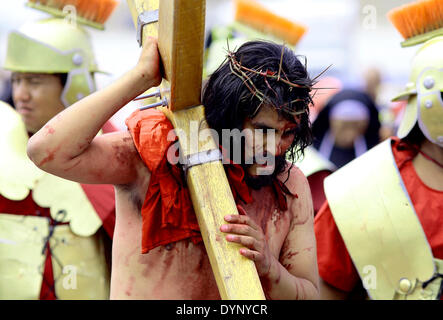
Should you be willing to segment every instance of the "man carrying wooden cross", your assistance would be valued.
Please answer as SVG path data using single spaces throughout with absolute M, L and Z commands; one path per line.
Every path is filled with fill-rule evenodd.
M 51 128 L 52 135 L 46 134 L 44 130 L 35 134 L 28 145 L 28 155 L 41 169 L 65 178 L 84 183 L 103 183 L 115 185 L 117 214 L 114 238 L 111 295 L 112 299 L 216 299 L 220 298 L 192 207 L 181 164 L 170 161 L 176 154 L 173 127 L 160 110 L 152 109 L 134 112 L 127 120 L 128 131 L 96 137 L 98 130 L 113 114 L 130 101 L 151 87 L 159 85 L 161 79 L 157 41 L 148 37 L 136 66 L 110 86 L 82 100 L 49 121 L 46 128 Z M 285 153 L 297 145 L 301 153 L 310 140 L 311 135 L 308 117 L 308 107 L 312 82 L 305 68 L 292 51 L 282 46 L 266 42 L 247 42 L 235 52 L 228 52 L 228 59 L 208 80 L 203 93 L 203 101 L 209 126 L 222 137 L 226 130 L 234 133 L 228 141 L 238 140 L 235 132 L 245 135 L 239 147 L 218 141 L 225 158 L 223 162 L 240 215 L 226 211 L 226 224 L 219 227 L 223 236 L 216 240 L 239 243 L 239 254 L 254 261 L 266 296 L 270 299 L 318 299 L 318 279 L 312 203 L 308 182 L 300 170 L 285 160 Z M 50 161 L 43 161 L 49 152 L 54 155 Z M 275 139 L 265 139 L 269 135 Z

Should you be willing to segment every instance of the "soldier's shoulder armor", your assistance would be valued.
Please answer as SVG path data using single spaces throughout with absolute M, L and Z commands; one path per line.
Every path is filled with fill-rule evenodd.
M 369 271 L 376 272 L 376 283 L 366 283 L 366 289 L 370 297 L 374 299 L 392 299 L 407 291 L 405 296 L 412 295 L 413 289 L 433 277 L 436 267 L 432 252 L 396 165 L 391 148 L 391 142 L 389 138 L 326 178 L 324 183 L 326 196 L 335 221 L 353 262 L 363 282 L 370 277 Z

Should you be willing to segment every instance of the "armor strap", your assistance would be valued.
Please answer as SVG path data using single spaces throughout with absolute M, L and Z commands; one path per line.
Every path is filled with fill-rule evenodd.
M 45 256 L 42 252 L 49 229 L 48 219 L 40 217 L 28 216 L 24 216 L 0 213 L 0 299 L 18 299 L 33 300 L 39 298 L 43 277 Z
M 74 300 L 78 299 L 87 300 L 97 300 L 109 299 L 110 277 L 105 257 L 105 251 L 103 239 L 103 233 L 99 232 L 94 235 L 87 237 L 80 237 L 73 233 L 68 225 L 60 225 L 55 228 L 54 233 L 50 240 L 51 253 L 53 258 L 52 263 L 54 274 L 56 295 L 60 299 Z
M 348 251 L 369 295 L 373 299 L 393 299 L 398 291 L 409 295 L 419 282 L 425 282 L 433 277 L 435 269 L 432 252 L 395 163 L 391 147 L 391 141 L 388 139 L 326 178 L 324 183 L 325 191 L 334 219 L 343 239 Z M 366 282 L 369 277 L 372 281 Z
M 43 217 L 27 216 L 0 213 L 0 299 L 39 299 L 44 270 L 46 241 L 50 240 L 51 255 L 54 273 L 56 295 L 60 299 L 109 299 L 109 273 L 106 262 L 103 239 L 100 232 L 88 237 L 80 237 L 74 234 L 68 225 L 57 225 L 52 232 L 47 219 Z

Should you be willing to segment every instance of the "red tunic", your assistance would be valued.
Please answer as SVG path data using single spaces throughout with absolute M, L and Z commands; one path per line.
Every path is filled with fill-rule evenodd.
M 102 221 L 105 230 L 112 240 L 115 222 L 115 207 L 114 188 L 110 185 L 87 185 L 81 184 L 84 192 Z M 46 217 L 50 219 L 50 224 L 54 226 L 55 222 L 51 217 L 49 208 L 42 208 L 35 203 L 32 197 L 32 190 L 24 200 L 18 201 L 10 200 L 0 195 L 0 212 L 3 213 L 21 215 L 28 215 Z M 56 299 L 54 288 L 54 280 L 52 266 L 51 255 L 47 254 L 45 262 L 45 266 L 40 294 L 40 300 L 52 300 Z M 118 131 L 109 121 L 103 127 L 103 133 Z M 51 251 L 47 250 L 47 253 Z
M 393 138 L 392 148 L 394 157 L 404 183 L 430 246 L 434 257 L 438 259 L 443 259 L 443 230 L 441 226 L 443 225 L 443 192 L 432 189 L 426 186 L 419 178 L 413 166 L 412 161 L 416 154 L 416 152 L 409 148 L 404 148 L 404 144 L 397 138 Z M 359 276 L 355 267 L 351 259 L 341 236 L 333 218 L 331 211 L 327 202 L 325 202 L 316 217 L 314 226 L 317 242 L 317 249 L 319 272 L 322 279 L 329 284 L 341 290 L 349 292 L 356 286 L 359 280 Z
M 308 182 L 310 187 L 313 203 L 314 215 L 316 215 L 326 200 L 326 197 L 324 192 L 323 183 L 325 178 L 332 173 L 331 171 L 327 170 L 321 170 L 323 171 L 316 172 L 307 177 Z

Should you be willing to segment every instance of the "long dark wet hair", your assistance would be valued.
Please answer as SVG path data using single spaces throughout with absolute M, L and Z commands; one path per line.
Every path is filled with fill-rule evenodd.
M 206 119 L 210 127 L 218 132 L 220 138 L 222 134 L 222 129 L 237 129 L 242 131 L 245 118 L 253 118 L 258 112 L 259 107 L 263 105 L 273 106 L 281 116 L 290 121 L 297 124 L 295 139 L 285 155 L 291 160 L 296 160 L 312 142 L 312 136 L 308 106 L 312 103 L 311 92 L 313 82 L 309 76 L 306 67 L 295 53 L 286 47 L 271 42 L 259 41 L 251 41 L 244 44 L 235 52 L 228 52 L 228 58 L 209 78 L 204 88 L 202 100 L 205 110 Z M 233 61 L 246 68 L 247 81 L 236 74 L 233 69 Z M 286 169 L 286 160 L 280 169 L 277 162 L 274 177 Z M 267 98 L 265 103 L 255 93 L 255 89 Z M 273 77 L 265 77 L 263 73 L 273 75 Z M 257 71 L 251 73 L 247 69 Z M 274 75 L 280 75 L 280 80 Z M 250 90 L 252 82 L 254 89 Z

